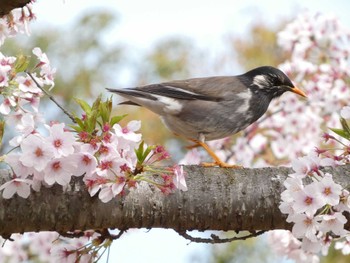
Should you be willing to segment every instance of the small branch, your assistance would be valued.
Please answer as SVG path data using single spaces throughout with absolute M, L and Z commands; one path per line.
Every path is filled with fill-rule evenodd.
M 221 243 L 226 243 L 234 241 L 243 240 L 245 240 L 249 238 L 256 237 L 266 232 L 266 230 L 262 230 L 258 231 L 252 232 L 249 234 L 244 236 L 238 237 L 225 238 L 221 238 L 218 236 L 212 233 L 210 238 L 206 238 L 194 237 L 186 233 L 186 231 L 177 231 L 179 235 L 192 242 L 201 243 L 208 243 L 212 244 Z
M 63 112 L 65 114 L 71 119 L 73 123 L 76 123 L 74 116 L 72 115 L 59 104 L 52 95 L 48 92 L 42 87 L 40 85 L 33 76 L 30 72 L 26 71 L 26 72 L 34 82 L 38 88 L 42 90 L 46 96 L 58 106 Z
M 103 229 L 101 230 L 95 230 L 95 232 L 100 234 L 103 239 L 117 240 L 118 239 L 128 230 L 124 229 L 120 230 L 118 234 L 111 234 L 109 230 L 110 229 Z M 78 238 L 84 236 L 86 231 L 75 231 L 71 232 L 59 232 L 60 236 L 66 237 L 69 238 Z

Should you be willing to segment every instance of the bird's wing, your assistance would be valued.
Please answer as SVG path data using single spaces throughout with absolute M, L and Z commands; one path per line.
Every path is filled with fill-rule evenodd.
M 219 76 L 221 77 L 216 77 L 196 78 L 184 80 L 165 82 L 160 84 L 150 85 L 138 88 L 140 90 L 146 91 L 149 93 L 165 96 L 177 99 L 192 100 L 196 100 L 219 101 L 224 99 L 228 97 L 227 96 L 244 91 L 246 89 L 240 81 L 234 77 L 230 76 Z

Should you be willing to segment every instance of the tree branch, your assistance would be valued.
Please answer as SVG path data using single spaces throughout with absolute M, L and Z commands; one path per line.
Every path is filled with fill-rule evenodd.
M 0 17 L 4 16 L 11 12 L 13 9 L 23 7 L 32 1 L 30 0 L 1 0 L 0 3 Z
M 233 230 L 237 231 L 246 230 L 253 232 L 257 230 L 290 229 L 291 225 L 285 223 L 285 216 L 281 214 L 278 208 L 280 200 L 280 193 L 284 190 L 283 183 L 291 169 L 282 167 L 277 168 L 237 169 L 208 168 L 196 166 L 186 166 L 188 189 L 187 193 L 179 191 L 169 196 L 165 196 L 157 190 L 145 184 L 139 186 L 124 197 L 118 198 L 108 203 L 103 203 L 96 197 L 90 197 L 79 177 L 71 183 L 71 188 L 64 192 L 60 186 L 49 188 L 42 187 L 41 191 L 32 193 L 27 200 L 17 196 L 7 200 L 0 197 L 0 235 L 7 236 L 12 233 L 50 230 L 62 233 L 68 231 L 79 230 L 113 228 L 123 229 L 136 228 L 171 228 L 179 232 L 186 230 Z M 333 174 L 334 180 L 344 186 L 349 185 L 350 165 L 333 168 L 328 167 L 323 169 Z M 9 171 L 0 169 L 1 178 L 5 176 Z

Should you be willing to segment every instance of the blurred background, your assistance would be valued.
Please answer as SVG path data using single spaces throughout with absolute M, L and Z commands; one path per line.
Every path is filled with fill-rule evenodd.
M 346 0 L 330 1 L 303 0 L 287 1 L 219 0 L 215 1 L 193 0 L 162 1 L 158 0 L 139 1 L 135 0 L 121 1 L 102 0 L 98 1 L 38 1 L 32 6 L 37 18 L 31 25 L 31 37 L 21 36 L 7 40 L 1 51 L 7 55 L 30 54 L 34 47 L 39 46 L 48 56 L 53 67 L 57 68 L 55 87 L 52 92 L 65 107 L 72 111 L 79 111 L 73 101 L 73 96 L 92 101 L 101 93 L 106 97 L 110 96 L 104 88 L 129 87 L 170 80 L 215 75 L 237 75 L 257 66 L 266 65 L 276 66 L 284 61 L 288 56 L 279 49 L 276 42 L 276 33 L 301 12 L 308 10 L 314 13 L 330 13 L 338 17 L 345 26 L 350 28 L 350 2 Z M 223 245 L 207 245 L 190 243 L 171 230 L 152 229 L 152 230 L 132 230 L 113 243 L 109 262 L 211 262 L 290 262 L 274 254 L 264 237 Z M 185 153 L 184 142 L 174 136 L 162 125 L 157 116 L 147 110 L 129 106 L 115 106 L 115 114 L 129 114 L 125 121 L 136 119 L 142 120 L 142 132 L 147 144 L 164 144 L 177 162 Z M 322 262 L 350 262 L 350 258 L 342 257 L 332 250 Z M 65 119 L 59 110 L 50 106 L 48 121 Z

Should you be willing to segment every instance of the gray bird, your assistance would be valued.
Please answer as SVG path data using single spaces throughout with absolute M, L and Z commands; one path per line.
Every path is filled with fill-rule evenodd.
M 126 89 L 106 89 L 111 92 L 116 93 L 127 99 L 123 104 L 142 106 L 158 114 L 168 128 L 176 134 L 184 137 L 203 147 L 214 159 L 214 163 L 206 163 L 205 166 L 238 167 L 226 163 L 218 158 L 205 142 L 230 136 L 242 130 L 259 119 L 267 110 L 271 100 L 278 97 L 288 90 L 306 98 L 305 93 L 292 84 L 291 80 L 279 69 L 269 66 L 263 66 L 251 70 L 241 75 L 233 76 L 219 76 L 181 80 L 167 82 Z

